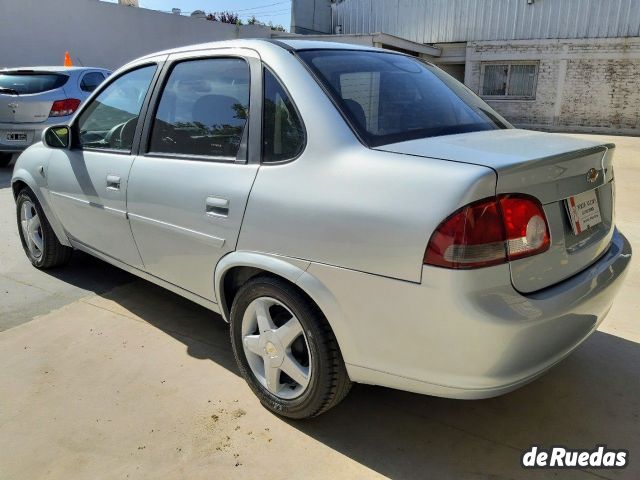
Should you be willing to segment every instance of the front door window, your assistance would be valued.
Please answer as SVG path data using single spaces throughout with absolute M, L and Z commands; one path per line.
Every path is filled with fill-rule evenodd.
M 155 73 L 156 65 L 140 68 L 122 75 L 104 89 L 80 115 L 78 119 L 79 145 L 84 148 L 116 150 L 131 152 L 135 132 L 143 102 Z

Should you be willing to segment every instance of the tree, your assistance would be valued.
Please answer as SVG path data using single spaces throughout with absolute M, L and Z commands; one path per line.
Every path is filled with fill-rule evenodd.
M 209 13 L 206 18 L 211 21 L 216 21 L 229 24 L 242 25 L 242 22 L 238 15 L 238 14 L 232 12 L 226 11 L 221 12 L 217 12 Z
M 274 25 L 271 21 L 267 24 L 259 20 L 254 16 L 251 16 L 247 21 L 247 25 L 258 25 L 268 27 L 272 30 L 282 32 L 286 32 L 285 28 L 281 25 Z

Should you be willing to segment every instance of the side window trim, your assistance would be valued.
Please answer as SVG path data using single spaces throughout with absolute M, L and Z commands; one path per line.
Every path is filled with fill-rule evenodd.
M 79 135 L 78 122 L 82 114 L 102 92 L 121 77 L 136 70 L 151 66 L 157 66 L 142 104 L 139 116 L 140 120 L 146 118 L 147 111 L 152 93 L 155 89 L 160 74 L 164 67 L 165 59 L 158 59 L 152 61 L 141 63 L 131 67 L 125 71 L 120 72 L 116 75 L 113 74 L 106 76 L 104 80 L 91 94 L 90 100 L 82 104 L 71 125 L 73 146 L 71 147 L 75 150 L 100 152 L 127 155 L 136 155 L 139 150 L 139 146 L 143 123 L 138 119 L 134 136 L 132 147 L 130 151 L 114 149 L 104 149 L 85 147 L 78 144 Z
M 297 155 L 289 159 L 272 162 L 262 162 L 263 152 L 264 116 L 264 97 L 265 93 L 263 84 L 261 87 L 261 93 L 260 93 L 262 100 L 260 114 L 260 141 L 259 145 L 260 157 L 260 163 L 263 165 L 280 165 L 295 161 L 306 151 L 308 136 L 304 119 L 300 112 L 294 99 L 287 87 L 280 77 L 267 64 L 263 63 L 262 64 L 260 77 L 264 80 L 264 75 L 267 71 L 275 78 L 286 94 L 300 122 L 303 134 L 302 145 Z
M 149 157 L 184 160 L 203 161 L 215 163 L 221 163 L 260 164 L 261 123 L 260 116 L 262 101 L 261 63 L 256 57 L 222 51 L 218 53 L 193 51 L 186 54 L 179 54 L 165 61 L 154 87 L 143 122 L 137 154 Z M 249 112 L 247 124 L 244 129 L 240 146 L 236 158 L 210 155 L 200 155 L 154 152 L 150 150 L 151 136 L 157 111 L 166 85 L 173 69 L 178 64 L 184 62 L 218 58 L 237 58 L 243 60 L 247 63 L 250 73 Z

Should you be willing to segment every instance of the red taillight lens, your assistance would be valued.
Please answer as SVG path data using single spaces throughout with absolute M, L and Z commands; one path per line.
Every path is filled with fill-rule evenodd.
M 549 248 L 550 240 L 547 223 L 541 204 L 532 197 L 521 195 L 501 195 L 469 204 L 456 212 L 440 224 L 430 239 L 424 258 L 424 264 L 457 269 L 476 268 L 494 265 L 536 254 Z
M 499 201 L 503 217 L 506 234 L 507 249 L 509 261 L 537 254 L 547 250 L 550 245 L 550 237 L 546 217 L 540 203 L 532 197 L 514 195 L 512 196 L 507 195 L 499 197 Z
M 450 268 L 474 268 L 502 263 L 506 261 L 504 226 L 496 198 L 492 198 L 472 203 L 459 210 L 443 222 L 432 235 L 424 257 L 424 263 L 432 265 Z
M 80 104 L 82 100 L 70 98 L 68 99 L 54 101 L 49 114 L 49 117 L 65 116 L 70 115 L 76 111 Z

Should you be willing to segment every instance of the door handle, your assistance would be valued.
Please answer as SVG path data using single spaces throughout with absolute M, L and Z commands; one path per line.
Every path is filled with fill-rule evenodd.
M 208 196 L 205 201 L 205 209 L 206 215 L 218 217 L 227 217 L 229 212 L 229 200 L 224 198 L 212 196 Z
M 106 180 L 106 189 L 112 191 L 119 191 L 120 189 L 121 181 L 121 177 L 116 175 L 107 175 Z

